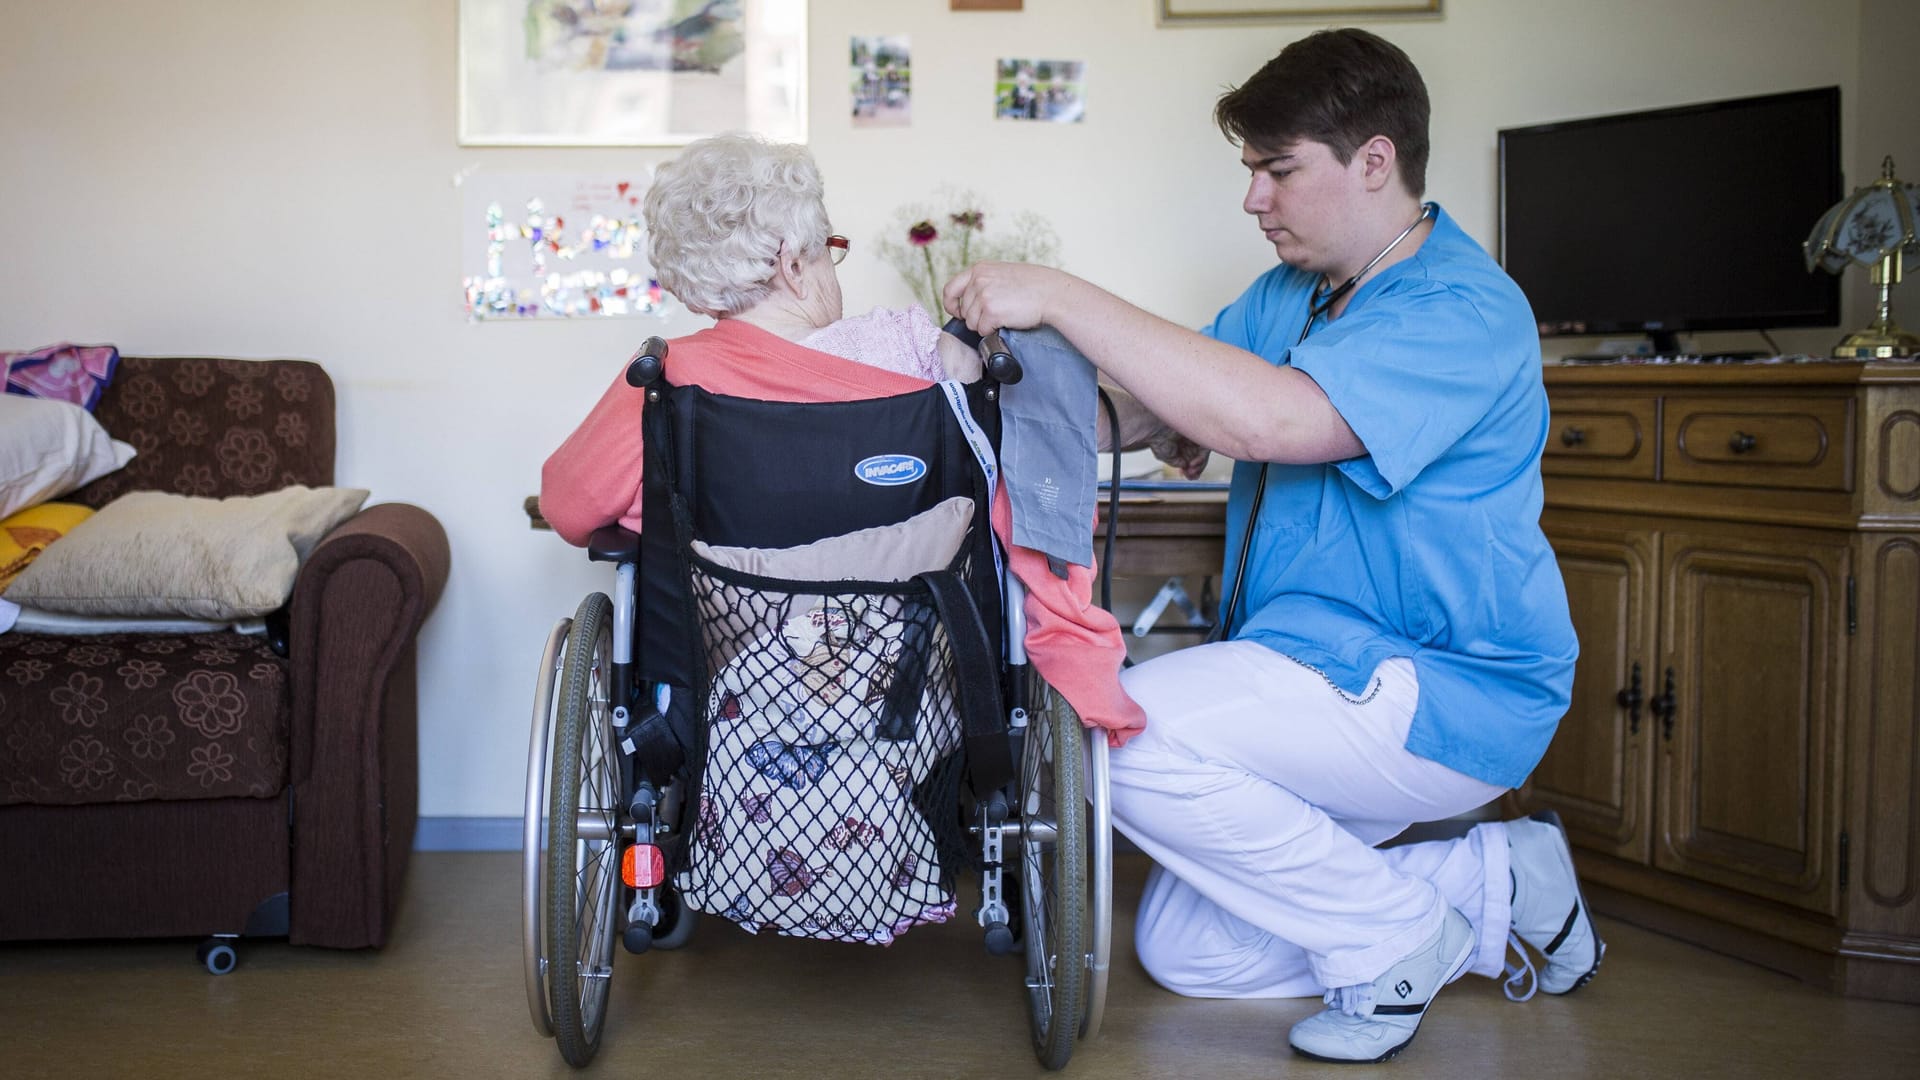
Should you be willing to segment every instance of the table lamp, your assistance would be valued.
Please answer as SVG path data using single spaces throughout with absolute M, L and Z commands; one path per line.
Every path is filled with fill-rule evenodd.
M 1854 262 L 1871 268 L 1871 280 L 1878 290 L 1877 318 L 1869 327 L 1846 336 L 1833 350 L 1835 357 L 1844 359 L 1879 359 L 1912 358 L 1920 353 L 1920 336 L 1902 330 L 1890 317 L 1890 288 L 1902 280 L 1903 262 L 1908 258 L 1920 259 L 1920 235 L 1916 235 L 1916 221 L 1920 219 L 1920 188 L 1895 179 L 1892 157 L 1884 159 L 1881 178 L 1869 186 L 1858 188 L 1822 216 L 1803 245 L 1808 271 L 1818 268 L 1838 275 Z

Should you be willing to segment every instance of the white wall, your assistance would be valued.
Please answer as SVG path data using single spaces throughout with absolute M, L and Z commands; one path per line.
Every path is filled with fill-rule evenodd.
M 7 30 L 0 38 L 0 200 L 7 239 L 0 260 L 0 349 L 68 339 L 116 343 L 126 353 L 309 357 L 327 365 L 339 389 L 339 481 L 427 507 L 446 524 L 454 549 L 453 577 L 421 640 L 422 814 L 500 816 L 517 813 L 533 667 L 548 627 L 605 575 L 550 534 L 529 531 L 519 503 L 537 487 L 539 465 L 614 374 L 651 321 L 467 325 L 459 310 L 458 170 L 622 172 L 662 156 L 655 150 L 465 149 L 456 146 L 456 0 L 339 0 L 301 4 L 236 0 L 46 4 L 0 0 Z M 1158 29 L 1150 0 L 1028 0 L 1024 13 L 949 13 L 945 0 L 814 0 L 811 140 L 827 176 L 834 223 L 858 245 L 842 271 L 850 310 L 907 300 L 906 290 L 870 252 L 893 208 L 951 180 L 977 189 L 1002 210 L 1037 209 L 1059 228 L 1068 266 L 1182 323 L 1200 323 L 1272 259 L 1239 208 L 1244 171 L 1207 119 L 1213 98 L 1313 24 Z M 1427 75 L 1436 107 L 1430 189 L 1484 243 L 1493 239 L 1495 129 L 1550 119 L 1831 84 L 1844 87 L 1853 178 L 1901 139 L 1909 175 L 1920 176 L 1920 154 L 1893 64 L 1909 69 L 1916 36 L 1910 0 L 1864 0 L 1905 25 L 1903 46 L 1861 25 L 1861 0 L 1449 0 L 1443 20 L 1368 24 L 1405 47 Z M 1089 61 L 1089 119 L 1073 127 L 995 123 L 987 106 L 993 59 L 1002 53 Z M 911 33 L 918 94 L 910 130 L 851 130 L 843 81 L 849 33 Z M 1874 55 L 1883 105 L 1873 147 L 1858 148 L 1862 54 Z M 1778 335 L 1789 348 L 1824 349 L 1838 332 Z
M 1920 115 L 1916 114 L 1913 76 L 1920 51 L 1920 4 L 1910 0 L 1863 0 L 1860 30 L 1858 136 L 1847 144 L 1850 187 L 1868 184 L 1879 176 L 1882 158 L 1891 154 L 1898 168 L 1897 175 L 1910 182 L 1920 183 Z M 1893 291 L 1894 319 L 1913 332 L 1920 332 L 1920 266 L 1915 266 Z M 1849 309 L 1846 330 L 1860 329 L 1872 320 L 1874 309 L 1865 273 L 1850 270 L 1847 296 L 1856 306 Z

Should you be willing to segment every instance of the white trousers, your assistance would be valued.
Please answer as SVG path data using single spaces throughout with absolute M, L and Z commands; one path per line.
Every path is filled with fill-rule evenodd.
M 1375 849 L 1413 823 L 1453 817 L 1497 799 L 1504 790 L 1409 753 L 1404 747 L 1419 693 L 1413 664 L 1403 657 L 1383 662 L 1360 697 L 1346 695 L 1315 670 L 1257 643 L 1234 641 L 1185 648 L 1126 670 L 1122 683 L 1150 718 L 1147 729 L 1110 757 L 1113 813 L 1117 827 L 1156 861 L 1138 911 L 1135 947 L 1153 979 L 1178 994 L 1208 997 L 1314 996 L 1329 988 L 1370 982 L 1435 934 L 1449 905 L 1473 922 L 1478 942 L 1468 970 L 1488 976 L 1501 973 L 1510 919 L 1508 848 L 1503 824 L 1482 824 L 1459 839 Z

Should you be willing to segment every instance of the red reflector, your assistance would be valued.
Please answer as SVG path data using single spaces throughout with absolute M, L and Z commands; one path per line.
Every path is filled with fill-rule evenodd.
M 665 875 L 664 859 L 660 848 L 652 844 L 634 844 L 627 848 L 623 857 L 622 875 L 626 886 L 637 888 L 650 888 L 663 883 Z

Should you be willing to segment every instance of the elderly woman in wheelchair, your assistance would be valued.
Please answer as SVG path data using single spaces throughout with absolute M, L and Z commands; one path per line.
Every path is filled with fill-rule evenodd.
M 672 342 L 651 339 L 542 470 L 541 512 L 564 539 L 617 566 L 612 595 L 594 593 L 554 629 L 540 667 L 527 788 L 525 921 L 528 997 L 535 1023 L 578 1066 L 599 1048 L 616 937 L 632 952 L 684 944 L 698 910 L 752 931 L 877 944 L 970 908 L 991 952 L 1021 954 L 1036 1056 L 1055 1069 L 1101 1024 L 1108 959 L 1111 872 L 1104 753 L 1145 722 L 1115 678 L 1125 650 L 1114 620 L 1090 602 L 1091 574 L 1012 543 L 1009 505 L 998 464 L 1000 385 L 1019 381 L 1019 366 L 996 341 L 982 352 L 937 329 L 921 308 L 844 318 L 835 267 L 848 242 L 830 233 L 818 170 L 804 148 L 729 135 L 700 142 L 660 169 L 645 202 L 652 261 L 663 286 L 716 325 Z M 961 899 L 961 877 L 979 877 L 977 905 Z

